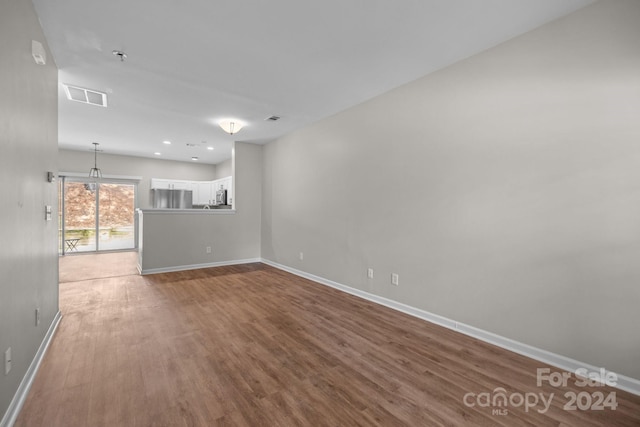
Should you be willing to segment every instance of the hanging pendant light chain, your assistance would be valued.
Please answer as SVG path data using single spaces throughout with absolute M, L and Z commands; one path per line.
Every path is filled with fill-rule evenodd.
M 98 147 L 99 143 L 95 142 L 93 142 L 94 148 L 94 167 L 90 170 L 89 177 L 92 178 L 100 179 L 102 178 L 102 174 L 101 170 L 97 167 L 97 157 Z

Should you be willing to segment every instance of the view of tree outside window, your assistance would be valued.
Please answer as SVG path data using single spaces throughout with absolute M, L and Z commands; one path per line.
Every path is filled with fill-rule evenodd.
M 66 253 L 111 250 L 135 249 L 135 184 L 85 182 L 69 180 L 64 182 L 63 188 L 64 210 L 60 209 L 64 214 L 60 234 L 65 236 L 61 240 L 60 249 Z

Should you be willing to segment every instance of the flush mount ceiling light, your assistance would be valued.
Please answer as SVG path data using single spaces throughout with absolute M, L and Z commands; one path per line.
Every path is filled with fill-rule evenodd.
M 167 140 L 165 140 L 164 139 L 163 144 L 170 145 L 171 145 L 171 141 Z
M 98 179 L 102 178 L 102 174 L 101 170 L 97 167 L 97 157 L 98 147 L 99 143 L 95 142 L 93 142 L 94 148 L 94 167 L 90 169 L 89 176 L 91 178 Z
M 244 123 L 238 120 L 232 119 L 226 119 L 224 120 L 223 120 L 218 123 L 221 128 L 226 132 L 231 135 L 240 131 L 245 125 Z

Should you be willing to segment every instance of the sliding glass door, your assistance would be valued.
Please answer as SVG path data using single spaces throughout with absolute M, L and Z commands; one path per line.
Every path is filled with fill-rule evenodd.
M 63 177 L 61 181 L 61 218 L 60 249 L 62 254 L 71 253 L 134 249 L 136 245 L 135 214 L 136 184 L 105 180 L 98 182 L 75 178 Z

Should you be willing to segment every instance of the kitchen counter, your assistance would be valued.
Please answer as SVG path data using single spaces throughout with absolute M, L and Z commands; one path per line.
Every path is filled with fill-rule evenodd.
M 205 208 L 206 205 L 193 205 L 192 209 L 205 209 L 203 210 L 212 209 L 230 209 L 233 207 L 230 205 L 209 205 L 206 207 Z
M 138 267 L 142 275 L 211 267 L 233 263 L 256 262 L 259 258 L 259 242 L 255 237 L 259 231 L 257 218 L 248 231 L 246 218 L 250 211 L 238 211 L 231 209 L 138 209 Z
M 189 209 L 177 209 L 159 208 L 137 209 L 140 215 L 144 215 L 149 214 L 153 215 L 160 214 L 185 215 L 221 215 L 234 214 L 237 212 L 229 207 L 225 209 L 199 209 L 195 208 Z

